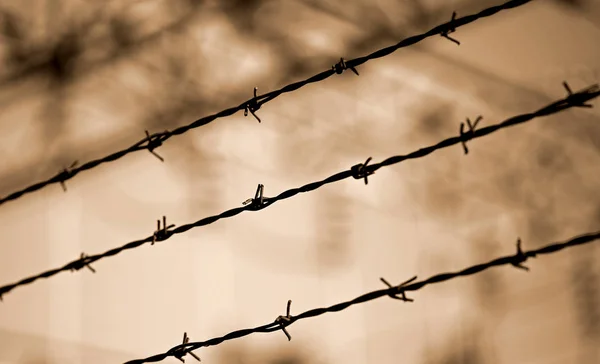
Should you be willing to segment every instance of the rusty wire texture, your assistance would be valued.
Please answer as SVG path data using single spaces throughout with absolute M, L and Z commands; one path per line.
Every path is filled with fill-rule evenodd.
M 551 115 L 575 107 L 592 108 L 587 102 L 600 96 L 600 87 L 596 84 L 573 93 L 571 89 L 565 81 L 563 84 L 567 92 L 567 96 L 544 107 L 534 112 L 515 116 L 500 123 L 476 129 L 477 123 L 471 123 L 467 118 L 468 130 L 464 132 L 464 123 L 460 123 L 459 136 L 450 137 L 436 144 L 425 147 L 405 155 L 392 156 L 379 163 L 368 165 L 370 158 L 364 163 L 360 163 L 347 170 L 340 172 L 320 181 L 310 183 L 298 188 L 287 190 L 274 197 L 263 197 L 263 185 L 259 184 L 255 197 L 245 201 L 242 207 L 237 207 L 213 216 L 206 217 L 193 223 L 183 225 L 173 229 L 174 225 L 167 226 L 166 217 L 163 217 L 162 226 L 159 220 L 157 230 L 150 236 L 143 239 L 134 241 L 100 254 L 88 256 L 82 253 L 79 259 L 73 261 L 59 268 L 46 271 L 37 275 L 25 278 L 17 282 L 0 287 L 0 301 L 2 296 L 17 287 L 33 283 L 39 279 L 53 276 L 64 271 L 77 271 L 85 267 L 94 272 L 90 264 L 104 258 L 116 255 L 123 251 L 136 248 L 148 243 L 152 244 L 169 239 L 173 235 L 183 233 L 194 228 L 214 223 L 218 220 L 235 216 L 244 211 L 257 211 L 267 207 L 278 201 L 290 198 L 300 193 L 312 191 L 325 185 L 343 180 L 352 177 L 356 179 L 364 179 L 366 185 L 368 176 L 373 174 L 380 168 L 402 162 L 406 160 L 422 158 L 438 150 L 460 144 L 467 154 L 466 143 L 473 139 L 480 138 L 499 130 L 524 123 L 539 117 Z
M 348 68 L 358 75 L 356 68 L 368 61 L 386 56 L 401 48 L 410 46 L 435 35 L 439 35 L 459 44 L 457 40 L 448 35 L 460 27 L 482 18 L 491 16 L 503 10 L 511 9 L 528 3 L 533 0 L 512 0 L 500 5 L 488 8 L 478 13 L 459 18 L 453 13 L 449 22 L 440 25 L 422 34 L 406 38 L 395 45 L 383 48 L 365 56 L 350 60 L 342 59 L 330 69 L 322 72 L 307 79 L 290 84 L 280 89 L 258 96 L 255 89 L 253 98 L 239 105 L 199 119 L 187 125 L 168 131 L 150 134 L 146 130 L 146 138 L 129 147 L 99 159 L 93 160 L 76 167 L 65 169 L 53 177 L 43 181 L 39 182 L 0 198 L 0 205 L 12 200 L 15 200 L 24 195 L 41 189 L 49 185 L 59 183 L 65 188 L 65 182 L 73 178 L 79 173 L 96 167 L 101 164 L 111 162 L 121 158 L 128 154 L 146 149 L 162 161 L 165 160 L 161 157 L 154 151 L 171 137 L 183 134 L 191 130 L 207 124 L 217 119 L 229 116 L 241 110 L 245 110 L 245 116 L 250 112 L 260 123 L 261 119 L 254 113 L 264 104 L 285 93 L 294 91 L 308 84 L 322 81 L 337 73 L 340 74 Z
M 600 239 L 600 231 L 597 231 L 574 237 L 567 241 L 554 243 L 535 250 L 522 251 L 519 238 L 517 245 L 517 254 L 501 257 L 488 262 L 471 266 L 459 271 L 443 273 L 432 276 L 430 278 L 412 283 L 418 277 L 414 277 L 400 285 L 367 293 L 348 301 L 339 303 L 328 307 L 312 309 L 295 316 L 289 314 L 290 301 L 288 301 L 288 311 L 286 316 L 280 316 L 273 322 L 260 326 L 231 332 L 223 336 L 200 342 L 189 342 L 175 346 L 164 353 L 151 356 L 147 358 L 128 361 L 124 364 L 137 364 L 161 361 L 170 356 L 181 356 L 203 347 L 214 346 L 226 341 L 243 337 L 255 333 L 264 333 L 283 330 L 286 336 L 291 339 L 285 328 L 297 321 L 322 315 L 329 312 L 338 312 L 355 305 L 387 296 L 409 302 L 414 300 L 405 297 L 406 292 L 418 290 L 430 284 L 439 283 L 463 276 L 474 275 L 490 268 L 509 264 L 522 269 L 529 270 L 522 265 L 527 259 L 541 255 L 554 253 L 566 248 L 587 244 Z

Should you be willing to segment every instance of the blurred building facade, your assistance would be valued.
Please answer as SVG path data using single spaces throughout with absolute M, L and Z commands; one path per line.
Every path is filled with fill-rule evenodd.
M 12 291 L 0 305 L 0 364 L 43 363 L 114 363 L 168 351 L 186 331 L 193 341 L 220 336 L 234 330 L 266 323 L 283 314 L 287 300 L 292 299 L 292 314 L 345 301 L 382 286 L 380 276 L 392 283 L 454 270 L 512 253 L 518 236 L 527 250 L 597 229 L 600 222 L 600 172 L 600 114 L 597 107 L 552 116 L 470 142 L 468 157 L 457 147 L 377 171 L 366 187 L 361 180 L 347 180 L 286 200 L 256 213 L 244 213 L 150 246 L 141 247 L 95 263 L 96 272 L 64 273 Z M 143 150 L 81 174 L 66 183 L 67 193 L 55 184 L 0 206 L 4 240 L 0 247 L 0 285 L 73 261 L 80 253 L 95 254 L 152 234 L 156 220 L 166 215 L 169 223 L 183 225 L 240 205 L 263 183 L 267 197 L 324 178 L 372 157 L 374 161 L 406 153 L 457 134 L 459 123 L 482 114 L 486 125 L 537 109 L 564 95 L 564 79 L 576 90 L 599 81 L 600 2 L 534 1 L 460 28 L 453 36 L 461 46 L 437 36 L 359 67 L 360 76 L 347 72 L 279 97 L 257 110 L 262 122 L 238 113 L 168 140 L 158 151 L 165 163 Z M 330 67 L 341 58 L 356 58 L 447 21 L 455 10 L 460 17 L 502 2 L 498 1 L 266 1 L 139 0 L 123 1 L 29 0 L 0 2 L 2 32 L 0 84 L 0 197 L 58 172 L 76 160 L 84 162 L 129 146 L 149 133 L 172 129 L 247 100 L 256 86 L 260 94 L 308 77 Z M 411 305 L 385 298 L 292 325 L 290 343 L 282 333 L 259 334 L 195 352 L 207 363 L 598 363 L 600 342 L 600 248 L 592 244 L 528 262 L 530 273 L 504 267 L 414 292 Z

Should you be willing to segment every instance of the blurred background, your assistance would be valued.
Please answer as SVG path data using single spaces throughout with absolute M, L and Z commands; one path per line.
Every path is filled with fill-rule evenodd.
M 421 279 L 514 253 L 517 236 L 528 250 L 600 228 L 600 104 L 591 109 L 574 109 L 471 141 L 468 157 L 459 146 L 378 171 L 368 182 L 346 180 L 276 204 L 257 213 L 248 212 L 93 264 L 97 272 L 64 273 L 11 291 L 0 305 L 0 364 L 119 363 L 160 353 L 179 343 L 185 330 L 194 342 L 266 323 L 285 313 L 286 300 L 292 299 L 292 314 L 345 301 L 369 291 L 385 288 L 379 277 L 396 284 L 416 275 Z M 66 182 L 67 193 L 55 184 L 1 206 L 0 285 L 76 260 L 80 253 L 95 254 L 153 234 L 156 220 L 166 214 L 168 223 L 183 225 L 237 206 L 254 194 L 258 183 L 264 184 L 266 197 L 327 177 L 372 157 L 377 162 L 457 135 L 460 122 L 483 114 L 482 126 L 496 123 L 517 114 L 528 113 L 564 96 L 563 79 L 575 90 L 600 82 L 600 1 L 537 0 L 460 28 L 453 35 L 461 46 L 437 36 L 359 67 L 360 77 L 348 72 L 275 99 L 258 110 L 262 123 L 238 113 L 171 139 L 156 151 L 165 159 L 164 164 L 144 150 L 85 172 Z M 9 0 L 0 3 L 0 197 L 52 176 L 76 160 L 83 163 L 129 146 L 151 133 L 172 129 L 247 100 L 256 86 L 260 94 L 324 71 L 341 58 L 357 58 L 448 21 L 454 10 L 461 17 L 504 2 L 500 0 L 334 0 L 135 0 Z M 591 244 L 528 261 L 529 273 L 513 268 L 495 268 L 478 275 L 427 287 L 410 295 L 415 303 L 381 299 L 294 324 L 289 343 L 283 333 L 257 334 L 194 352 L 206 363 L 352 363 L 494 363 L 600 363 L 600 246 Z

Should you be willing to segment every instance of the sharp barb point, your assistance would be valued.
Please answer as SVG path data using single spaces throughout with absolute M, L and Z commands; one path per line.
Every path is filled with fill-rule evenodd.
M 201 360 L 197 355 L 190 351 L 189 354 L 193 357 L 199 362 L 201 362 Z
M 392 288 L 392 285 L 382 277 L 379 279 L 386 285 L 390 288 Z

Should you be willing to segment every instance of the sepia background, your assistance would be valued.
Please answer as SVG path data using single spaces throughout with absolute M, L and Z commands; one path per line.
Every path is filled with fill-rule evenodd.
M 377 171 L 367 185 L 352 178 L 278 203 L 259 212 L 249 212 L 93 263 L 96 275 L 86 269 L 41 280 L 8 293 L 0 304 L 0 364 L 119 363 L 160 353 L 179 343 L 185 330 L 194 342 L 270 322 L 284 313 L 287 300 L 292 299 L 292 314 L 345 301 L 369 291 L 385 288 L 379 277 L 397 284 L 417 274 L 420 279 L 514 253 L 517 236 L 528 250 L 600 228 L 600 103 L 593 109 L 574 109 L 471 141 L 468 157 L 459 146 Z M 57 183 L 0 206 L 0 286 L 77 259 L 80 253 L 95 254 L 151 235 L 163 214 L 169 223 L 183 225 L 240 205 L 263 183 L 266 197 L 327 177 L 371 157 L 377 162 L 457 135 L 460 122 L 483 114 L 481 125 L 489 125 L 519 114 L 531 112 L 564 96 L 563 79 L 577 90 L 600 81 L 600 1 L 537 0 L 460 28 L 452 35 L 461 45 L 436 36 L 359 67 L 360 77 L 349 71 L 277 98 L 257 111 L 262 123 L 240 112 L 168 140 L 157 152 L 165 159 L 164 164 L 145 150 L 79 174 L 66 183 L 66 194 Z M 0 197 L 56 174 L 76 160 L 83 163 L 132 145 L 149 133 L 172 129 L 247 100 L 256 86 L 261 94 L 324 71 L 341 58 L 357 58 L 448 21 L 453 11 L 463 16 L 503 2 L 499 0 L 328 0 L 122 0 L 0 0 Z M 427 287 L 411 294 L 414 304 L 383 298 L 289 326 L 291 342 L 280 332 L 258 334 L 195 351 L 204 363 L 272 364 L 337 363 L 492 363 L 600 363 L 600 246 L 590 244 L 526 262 L 531 272 L 499 267 L 477 275 Z

